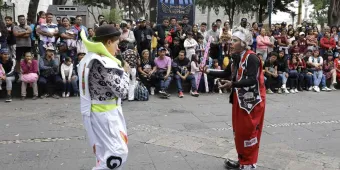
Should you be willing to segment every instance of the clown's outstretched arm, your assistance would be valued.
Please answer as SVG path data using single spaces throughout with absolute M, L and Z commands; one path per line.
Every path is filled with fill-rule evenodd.
M 116 96 L 120 98 L 124 98 L 126 97 L 128 93 L 129 81 L 129 76 L 126 72 L 119 69 L 109 68 L 104 68 L 99 61 L 94 61 L 91 70 L 100 68 L 101 69 L 100 76 L 97 81 L 104 81 L 108 88 L 109 87 L 110 88 L 112 93 Z M 104 79 L 101 78 L 103 77 Z

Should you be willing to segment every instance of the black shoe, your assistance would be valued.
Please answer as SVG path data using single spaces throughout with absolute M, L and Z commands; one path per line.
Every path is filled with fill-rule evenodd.
M 231 159 L 226 159 L 225 162 L 224 160 L 225 168 L 230 169 L 239 169 L 240 167 L 240 165 L 238 161 L 230 160 Z
M 12 100 L 11 95 L 7 95 L 6 103 L 7 102 L 12 102 Z
M 39 98 L 37 96 L 33 96 L 32 100 L 37 100 Z
M 42 99 L 44 99 L 50 96 L 48 94 L 44 94 L 39 97 Z
M 25 100 L 25 98 L 27 97 L 23 96 L 22 95 L 21 100 Z

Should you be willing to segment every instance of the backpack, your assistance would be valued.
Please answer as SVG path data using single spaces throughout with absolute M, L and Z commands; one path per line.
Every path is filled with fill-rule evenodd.
M 149 99 L 149 93 L 147 89 L 142 82 L 138 82 L 138 84 L 136 86 L 134 93 L 135 100 L 140 101 L 148 101 Z

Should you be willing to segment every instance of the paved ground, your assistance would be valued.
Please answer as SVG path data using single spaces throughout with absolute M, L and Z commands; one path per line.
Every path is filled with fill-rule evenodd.
M 128 125 L 129 141 L 129 159 L 124 169 L 129 170 L 223 170 L 223 159 L 227 157 L 236 157 L 231 128 L 231 107 L 228 103 L 228 95 L 210 94 L 195 98 L 188 96 L 182 99 L 173 96 L 170 100 L 161 100 L 155 97 L 151 98 L 149 102 L 125 102 L 123 106 Z M 75 98 L 55 100 L 51 99 L 33 101 L 29 100 L 24 101 L 14 101 L 10 104 L 0 103 L 0 170 L 6 170 L 24 169 L 29 170 L 72 170 L 89 169 L 94 165 L 95 161 L 87 142 L 79 111 L 79 101 Z M 269 95 L 267 99 L 267 106 L 264 131 L 262 139 L 259 164 L 259 169 L 270 170 L 286 169 L 293 170 L 304 170 L 308 169 L 323 170 L 340 169 L 340 106 L 339 101 L 340 91 L 329 93 L 318 93 L 306 92 L 293 95 Z

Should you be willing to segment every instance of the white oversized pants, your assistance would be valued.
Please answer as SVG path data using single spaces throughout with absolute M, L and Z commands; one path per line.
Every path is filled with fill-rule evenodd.
M 134 100 L 134 94 L 136 83 L 136 70 L 137 72 L 136 68 L 131 68 L 131 73 L 130 71 L 131 79 L 129 83 L 129 89 L 128 96 L 128 100 Z

